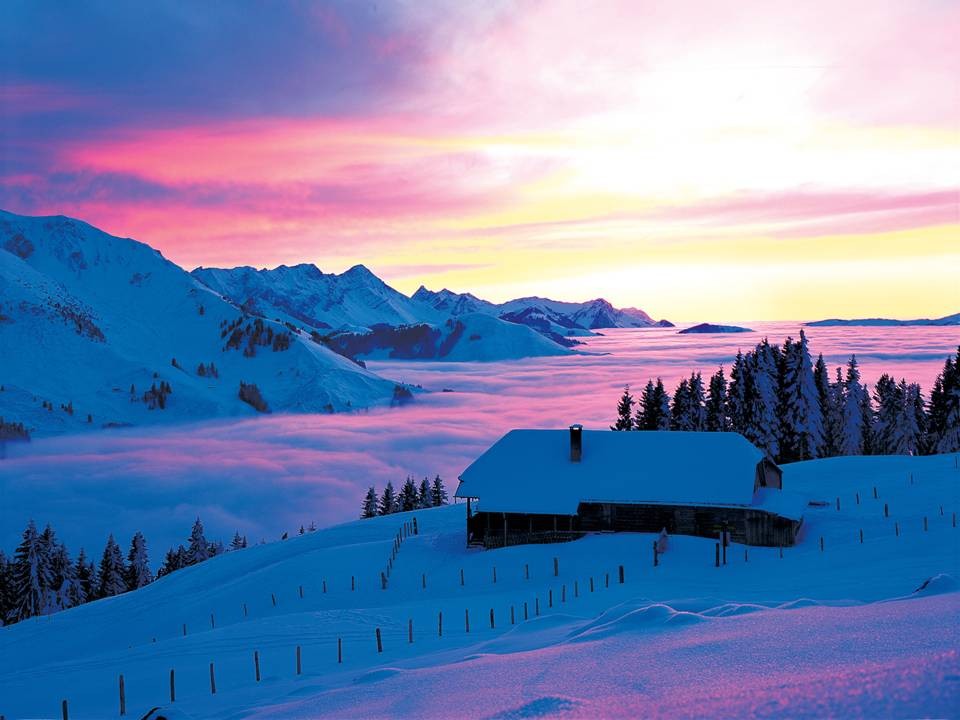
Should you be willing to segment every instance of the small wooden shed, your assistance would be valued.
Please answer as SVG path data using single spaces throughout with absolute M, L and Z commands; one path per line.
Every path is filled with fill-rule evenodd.
M 588 532 L 613 531 L 652 532 L 717 537 L 720 530 L 730 531 L 733 541 L 751 545 L 793 546 L 802 521 L 799 505 L 782 498 L 782 470 L 738 433 L 589 431 L 576 424 L 567 430 L 512 430 L 463 471 L 455 496 L 468 501 L 467 542 L 487 547 L 572 540 Z

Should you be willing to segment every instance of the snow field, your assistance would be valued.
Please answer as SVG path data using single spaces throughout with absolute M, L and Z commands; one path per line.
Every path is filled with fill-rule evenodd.
M 726 567 L 714 568 L 714 540 L 674 535 L 657 568 L 652 564 L 652 534 L 597 534 L 571 543 L 482 550 L 464 548 L 462 505 L 359 521 L 231 553 L 172 574 L 142 590 L 0 629 L 0 712 L 8 717 L 59 717 L 60 699 L 69 699 L 71 718 L 115 717 L 118 711 L 118 675 L 124 673 L 128 714 L 137 718 L 153 706 L 169 704 L 169 672 L 176 669 L 176 707 L 190 718 L 417 715 L 478 717 L 525 708 L 522 714 L 616 715 L 618 706 L 647 714 L 697 715 L 697 696 L 684 687 L 684 667 L 701 668 L 708 656 L 705 693 L 733 713 L 764 711 L 746 703 L 736 687 L 745 684 L 770 702 L 767 715 L 791 697 L 811 714 L 837 714 L 854 684 L 869 696 L 862 706 L 896 714 L 925 714 L 956 700 L 958 625 L 958 528 L 954 527 L 960 475 L 955 456 L 921 457 L 836 458 L 785 466 L 785 490 L 824 505 L 807 509 L 799 545 L 786 549 L 731 546 Z M 743 653 L 775 660 L 780 652 L 810 669 L 804 676 L 784 676 L 778 662 L 765 674 L 744 667 Z M 402 541 L 385 591 L 378 574 L 388 564 L 397 530 L 415 514 L 420 532 Z M 668 663 L 679 675 L 671 681 L 655 677 L 648 666 Z M 819 704 L 810 700 L 813 677 L 830 689 Z M 210 694 L 209 663 L 215 663 L 217 694 Z M 253 651 L 260 653 L 261 681 L 255 682 Z M 302 647 L 302 676 L 296 676 L 296 646 Z M 377 653 L 375 629 L 381 630 L 383 653 Z M 337 662 L 337 639 L 343 642 L 343 664 Z M 449 687 L 469 675 L 471 687 Z M 443 637 L 436 632 L 439 612 L 443 613 Z M 618 565 L 624 565 L 625 583 L 618 583 Z M 896 679 L 897 693 L 881 692 Z

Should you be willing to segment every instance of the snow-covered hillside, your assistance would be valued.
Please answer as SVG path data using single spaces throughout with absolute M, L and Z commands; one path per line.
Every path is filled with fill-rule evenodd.
M 463 505 L 360 521 L 230 553 L 162 578 L 144 589 L 0 629 L 0 713 L 9 718 L 58 717 L 64 698 L 72 719 L 114 717 L 118 711 L 118 677 L 123 673 L 128 716 L 139 717 L 155 706 L 180 718 L 458 717 L 858 717 L 955 716 L 960 698 L 958 551 L 957 456 L 836 458 L 784 466 L 784 488 L 807 503 L 800 543 L 787 549 L 732 546 L 727 566 L 714 567 L 714 540 L 675 536 L 654 568 L 649 534 L 597 534 L 570 543 L 512 547 L 493 551 L 465 549 Z M 385 590 L 379 574 L 389 566 L 397 533 L 416 516 L 419 534 L 403 538 Z M 170 704 L 170 671 L 175 673 L 176 701 Z M 211 663 L 217 692 L 211 694 Z
M 258 412 L 238 397 L 241 382 L 257 386 L 270 411 L 330 411 L 390 402 L 395 385 L 277 322 L 249 317 L 148 246 L 132 240 L 113 237 L 82 222 L 63 217 L 23 217 L 4 212 L 0 214 L 0 344 L 3 360 L 0 370 L 0 415 L 42 433 L 72 431 L 90 427 L 162 422 Z

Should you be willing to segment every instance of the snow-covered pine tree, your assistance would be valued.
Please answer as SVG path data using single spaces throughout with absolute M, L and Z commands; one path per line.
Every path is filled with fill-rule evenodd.
M 626 385 L 617 407 L 617 418 L 614 425 L 610 426 L 610 429 L 616 431 L 629 431 L 634 429 L 634 421 L 633 417 L 635 401 L 629 390 L 629 385 Z
M 374 486 L 370 486 L 367 492 L 364 500 L 360 517 L 365 519 L 377 516 L 378 512 L 378 497 Z
M 919 384 L 908 383 L 903 378 L 899 385 L 899 394 L 903 399 L 903 404 L 901 408 L 901 418 L 898 424 L 899 428 L 897 444 L 905 454 L 916 455 L 920 453 L 925 421 L 923 408 L 924 404 Z
M 825 443 L 823 455 L 827 457 L 839 456 L 843 431 L 845 398 L 844 397 L 844 381 L 841 367 L 836 367 L 836 381 L 829 383 L 827 402 L 824 412 Z
M 65 545 L 57 543 L 51 557 L 52 588 L 49 598 L 47 611 L 51 613 L 70 608 L 81 603 L 79 586 L 76 574 L 76 569 Z
M 57 590 L 59 586 L 53 564 L 60 545 L 51 524 L 48 523 L 40 537 L 42 547 L 41 556 L 47 564 L 47 574 L 49 578 L 48 584 L 43 588 L 44 598 L 44 605 L 41 613 L 45 615 L 56 613 L 61 609 L 58 604 Z
M 689 383 L 690 395 L 690 421 L 691 429 L 698 431 L 702 431 L 706 430 L 706 416 L 704 387 L 700 370 L 691 374 Z
M 873 449 L 876 454 L 898 454 L 897 447 L 898 424 L 901 420 L 901 414 L 905 398 L 899 397 L 897 383 L 885 372 L 877 381 L 874 387 L 874 397 L 876 405 L 876 416 L 873 431 Z
M 842 431 L 840 439 L 839 454 L 844 455 L 864 455 L 864 438 L 865 434 L 863 410 L 864 398 L 867 394 L 865 388 L 860 382 L 860 374 L 855 355 L 852 355 L 847 365 L 846 377 L 844 381 L 844 398 Z
M 865 384 L 862 396 L 861 413 L 862 417 L 864 441 L 864 454 L 874 454 L 874 447 L 873 429 L 875 418 L 875 413 L 872 405 L 871 396 Z
M 244 547 L 243 540 L 239 533 L 239 531 L 235 531 L 235 534 L 230 544 L 230 550 L 236 550 L 240 549 Z
M 224 554 L 226 551 L 222 541 L 217 540 L 210 543 L 209 546 L 210 557 L 212 557 Z
M 730 421 L 728 416 L 727 397 L 727 382 L 722 365 L 710 378 L 707 397 L 705 405 L 706 417 L 706 430 L 716 432 L 725 432 L 730 430 Z
M 960 451 L 960 349 L 959 347 L 955 360 L 947 358 L 942 375 L 942 411 L 943 415 L 941 431 L 938 436 L 934 452 L 941 453 L 951 453 Z
M 633 421 L 633 429 L 638 430 L 650 430 L 654 428 L 648 426 L 650 418 L 650 410 L 653 406 L 654 400 L 654 391 L 655 387 L 652 380 L 649 379 L 640 396 Z
M 14 606 L 13 581 L 12 566 L 4 552 L 0 549 L 0 627 L 8 622 L 8 617 Z
M 50 587 L 51 581 L 49 559 L 43 556 L 45 551 L 44 545 L 33 520 L 30 520 L 22 536 L 22 541 L 15 551 L 12 572 L 14 600 L 14 606 L 9 617 L 15 622 L 40 615 L 44 606 L 46 589 Z
M 824 443 L 824 430 L 819 391 L 814 374 L 805 333 L 801 329 L 799 341 L 793 342 L 788 338 L 782 359 L 783 371 L 783 384 L 781 389 L 783 438 L 781 457 L 788 461 L 813 459 L 821 456 Z
M 739 349 L 731 369 L 730 380 L 727 393 L 727 411 L 731 430 L 743 434 L 747 415 L 747 409 L 746 390 L 748 369 L 742 352 Z
M 96 594 L 98 587 L 95 564 L 86 557 L 85 549 L 81 548 L 76 561 L 75 568 L 75 573 L 77 581 L 77 596 L 76 605 L 91 601 L 96 598 Z
M 393 486 L 391 481 L 388 481 L 381 496 L 378 513 L 381 515 L 387 515 L 396 512 L 396 498 Z
M 441 478 L 438 473 L 434 479 L 431 488 L 431 495 L 432 505 L 436 507 L 448 504 L 448 498 L 446 489 Z
M 679 383 L 673 395 L 673 402 L 671 410 L 671 418 L 670 429 L 677 431 L 688 431 L 694 429 L 692 426 L 692 413 L 691 409 L 692 403 L 690 387 L 689 381 L 684 377 Z
M 110 534 L 99 566 L 99 578 L 98 597 L 103 598 L 118 595 L 126 591 L 125 568 L 121 551 L 112 534 Z
M 204 535 L 204 531 L 202 523 L 199 517 L 197 517 L 191 531 L 189 541 L 189 545 L 186 551 L 186 565 L 192 565 L 197 564 L 206 560 L 210 557 L 210 547 Z
M 412 476 L 408 476 L 401 489 L 398 499 L 398 504 L 400 512 L 409 512 L 417 509 L 418 499 L 417 488 Z
M 430 491 L 429 479 L 425 476 L 421 481 L 418 489 L 417 498 L 417 509 L 424 509 L 432 507 L 432 501 Z
M 150 570 L 146 541 L 142 533 L 138 531 L 133 537 L 127 559 L 126 576 L 127 590 L 135 590 L 145 586 L 153 581 L 153 576 Z
M 778 403 L 779 352 L 764 339 L 753 352 L 744 357 L 749 370 L 748 381 L 746 388 L 747 414 L 744 431 L 745 436 L 775 461 L 779 459 L 780 453 L 779 433 L 780 429 L 780 420 L 778 414 Z

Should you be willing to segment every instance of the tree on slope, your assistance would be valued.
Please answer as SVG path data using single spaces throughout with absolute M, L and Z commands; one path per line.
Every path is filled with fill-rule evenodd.
M 43 610 L 46 590 L 50 587 L 52 578 L 50 573 L 49 558 L 44 557 L 44 546 L 33 520 L 30 520 L 22 536 L 22 541 L 15 551 L 12 572 L 12 580 L 15 603 L 9 615 L 11 620 L 17 621 L 40 615 Z
M 427 477 L 424 477 L 421 481 L 417 493 L 417 509 L 424 509 L 432 507 L 432 500 L 429 481 Z
M 897 383 L 887 374 L 883 373 L 877 381 L 874 388 L 874 399 L 876 403 L 876 417 L 873 432 L 874 451 L 878 454 L 897 454 L 896 445 L 897 425 L 900 420 L 904 398 L 899 396 Z
M 121 551 L 112 534 L 110 534 L 101 559 L 99 570 L 99 578 L 98 597 L 103 598 L 118 595 L 126 591 L 125 568 Z
M 950 453 L 960 451 L 960 348 L 958 348 L 956 359 L 948 358 L 938 379 L 939 393 L 935 401 L 932 394 L 930 418 L 931 430 L 934 435 L 932 445 L 933 451 L 939 453 Z
M 126 584 L 128 590 L 135 590 L 145 586 L 153 581 L 153 576 L 149 568 L 149 561 L 145 537 L 138 530 L 132 539 L 127 561 Z
M 0 549 L 0 626 L 3 626 L 7 621 L 9 615 L 14 606 L 13 580 L 12 565 L 3 551 Z
M 377 516 L 378 512 L 378 497 L 374 486 L 370 486 L 366 494 L 362 507 L 361 518 L 371 518 Z
M 52 583 L 51 592 L 49 596 L 47 612 L 51 613 L 70 608 L 83 603 L 86 599 L 80 588 L 75 566 L 64 544 L 58 542 L 51 556 L 51 565 Z
M 207 560 L 210 556 L 210 546 L 204 535 L 204 529 L 201 520 L 197 517 L 191 531 L 188 547 L 186 551 L 186 565 L 193 565 Z
M 664 386 L 661 378 L 657 378 L 656 383 L 649 381 L 642 395 L 634 425 L 635 429 L 651 431 L 669 430 L 671 425 L 671 399 Z
M 830 383 L 827 404 L 825 412 L 825 434 L 826 442 L 825 455 L 829 457 L 840 455 L 842 443 L 844 423 L 845 391 L 842 369 L 837 366 L 835 382 Z
M 725 432 L 730 430 L 730 424 L 727 405 L 727 382 L 722 365 L 710 378 L 707 397 L 705 405 L 706 417 L 706 431 Z
M 417 488 L 412 476 L 408 476 L 403 485 L 400 493 L 398 497 L 398 504 L 400 512 L 409 512 L 417 509 L 418 499 Z
M 235 531 L 235 534 L 230 544 L 230 551 L 238 550 L 246 547 L 246 543 L 245 538 L 240 535 L 239 531 Z
M 767 455 L 771 460 L 777 460 L 780 455 L 778 405 L 778 376 L 779 354 L 765 338 L 754 351 L 745 355 L 745 402 L 744 435 Z
M 727 392 L 727 411 L 731 430 L 743 434 L 746 426 L 747 410 L 747 403 L 746 392 L 748 368 L 743 354 L 739 349 L 731 369 L 731 377 Z
M 629 385 L 627 385 L 618 403 L 617 410 L 617 418 L 614 425 L 610 427 L 611 430 L 620 431 L 629 431 L 634 429 L 634 420 L 633 415 L 635 402 L 629 390 Z
M 391 481 L 388 481 L 380 498 L 379 515 L 386 515 L 391 514 L 397 511 L 397 502 L 393 486 Z
M 432 505 L 436 507 L 442 506 L 448 504 L 448 495 L 442 480 L 438 473 L 434 480 L 431 487 Z
M 788 460 L 807 460 L 821 456 L 824 443 L 823 418 L 818 390 L 810 357 L 805 333 L 801 329 L 799 342 L 792 342 L 788 339 L 784 349 L 783 362 L 783 385 L 781 391 L 783 402 L 782 422 L 784 434 L 781 456 Z
M 691 406 L 692 402 L 689 381 L 685 378 L 680 381 L 673 394 L 673 402 L 671 410 L 671 418 L 670 429 L 678 431 L 687 431 L 692 430 Z
M 76 561 L 75 568 L 75 574 L 77 581 L 77 600 L 76 604 L 82 604 L 96 598 L 98 586 L 98 581 L 96 575 L 96 568 L 93 562 L 89 560 L 83 548 L 81 548 Z
M 848 363 L 844 385 L 843 423 L 839 451 L 841 455 L 863 455 L 865 448 L 864 442 L 865 434 L 863 408 L 866 391 L 864 387 L 860 382 L 860 374 L 855 355 L 852 355 Z

